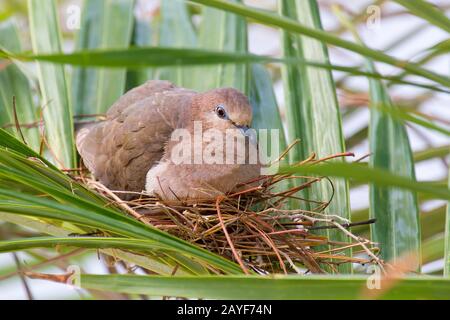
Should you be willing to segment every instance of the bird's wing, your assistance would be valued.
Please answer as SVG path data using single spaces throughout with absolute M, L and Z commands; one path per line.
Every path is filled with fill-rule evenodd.
M 175 87 L 171 82 L 154 80 L 132 90 L 120 98 L 108 111 L 106 120 L 93 126 L 81 129 L 77 135 L 77 148 L 87 167 L 100 181 L 111 189 L 133 191 L 142 191 L 145 186 L 145 178 L 148 170 L 162 158 L 165 146 L 174 128 L 179 126 L 180 118 L 185 118 L 190 110 L 191 99 L 195 92 Z

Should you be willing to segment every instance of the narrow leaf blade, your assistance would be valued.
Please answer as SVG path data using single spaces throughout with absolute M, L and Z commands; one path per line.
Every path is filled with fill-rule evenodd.
M 235 276 L 171 277 L 123 275 L 82 275 L 80 283 L 82 287 L 89 289 L 140 294 L 147 294 L 153 296 L 166 296 L 196 298 L 223 299 L 287 300 L 296 299 L 357 299 L 363 297 L 362 293 L 367 284 L 367 277 L 306 276 L 281 276 L 274 278 L 269 277 Z M 397 281 L 392 289 L 387 291 L 381 298 L 390 299 L 445 299 L 450 293 L 450 280 L 446 279 L 429 277 L 411 277 Z
M 101 49 L 112 48 L 116 49 L 121 48 L 128 48 L 131 41 L 133 22 L 133 16 L 134 0 L 107 0 L 103 2 L 103 12 L 102 34 Z M 118 98 L 124 93 L 126 82 L 126 68 L 119 69 L 100 69 L 98 77 L 97 90 L 98 94 L 97 99 L 97 113 L 105 113 Z
M 188 48 L 195 48 L 197 39 L 185 1 L 179 0 L 174 0 L 170 1 L 161 1 L 161 16 L 158 45 L 162 47 L 166 47 L 179 48 L 183 47 Z M 189 68 L 183 68 L 175 67 L 160 69 L 158 79 L 168 80 L 179 86 L 187 87 L 191 87 L 193 69 Z
M 66 168 L 73 168 L 76 162 L 73 132 L 72 109 L 69 97 L 68 89 L 66 81 L 67 77 L 63 66 L 40 62 L 38 64 L 39 81 L 42 98 L 43 113 L 48 143 L 54 161 L 59 167 Z M 33 0 L 28 0 L 28 11 L 29 15 L 31 36 L 34 53 L 38 54 L 61 53 L 61 38 L 56 9 L 55 2 L 51 0 L 45 0 L 41 1 Z
M 94 68 L 75 67 L 73 70 L 71 91 L 74 110 L 75 115 L 96 114 L 97 98 L 97 94 L 98 90 L 97 86 L 99 70 Z M 85 0 L 83 6 L 82 17 L 80 29 L 76 35 L 75 50 L 78 51 L 89 49 L 97 49 L 101 47 L 102 43 L 102 25 L 105 17 L 104 12 L 104 0 Z
M 203 20 L 200 26 L 198 46 L 203 49 L 213 50 L 217 52 L 232 52 L 242 54 L 248 53 L 247 24 L 244 18 L 224 11 L 213 8 L 205 7 L 202 13 Z M 248 93 L 249 68 L 247 64 L 243 64 L 235 65 L 230 64 L 226 65 L 222 65 L 206 68 L 197 68 L 198 82 L 197 86 L 199 90 L 207 90 L 219 87 L 233 87 L 245 93 Z M 234 0 L 232 2 L 241 3 L 241 0 Z
M 449 201 L 447 206 L 446 219 L 445 241 L 444 262 L 444 276 L 449 277 L 450 277 L 450 201 Z M 450 188 L 450 173 L 449 175 L 449 190 Z
M 0 71 L 0 127 L 7 124 L 11 125 L 9 132 L 13 133 L 16 137 L 20 137 L 19 132 L 14 128 L 15 120 L 13 109 L 13 100 L 15 96 L 16 102 L 15 106 L 16 108 L 18 121 L 21 126 L 21 130 L 28 145 L 35 150 L 39 150 L 40 141 L 39 136 L 39 131 L 37 127 L 26 127 L 25 124 L 33 124 L 38 120 L 37 109 L 34 105 L 32 98 L 30 81 L 22 71 L 12 62 Z M 16 23 L 14 19 L 10 19 L 0 24 L 0 47 L 11 52 L 18 53 L 22 51 L 20 39 Z
M 327 32 L 305 26 L 292 19 L 279 16 L 272 13 L 223 0 L 188 0 L 191 2 L 197 3 L 235 13 L 242 16 L 253 19 L 260 23 L 268 25 L 282 28 L 283 30 L 311 37 L 328 44 L 337 46 L 360 54 L 371 58 L 375 60 L 395 66 L 401 65 L 403 69 L 409 72 L 437 82 L 445 86 L 450 87 L 450 80 L 445 76 L 423 68 L 417 64 L 401 62 L 389 55 L 377 50 L 371 49 L 349 41 L 342 39 Z
M 288 138 L 290 142 L 298 138 L 302 140 L 290 154 L 290 162 L 295 163 L 305 159 L 312 153 L 316 153 L 318 157 L 323 157 L 344 152 L 344 140 L 342 130 L 340 113 L 332 77 L 329 71 L 299 66 L 284 65 L 282 69 L 285 93 L 288 130 Z M 331 214 L 337 214 L 346 219 L 350 218 L 348 190 L 348 185 L 344 180 L 336 179 L 333 182 L 333 188 L 327 183 L 315 184 L 310 190 L 306 190 L 307 198 L 322 201 L 333 199 L 324 213 Z M 314 39 L 293 35 L 288 32 L 283 32 L 283 44 L 285 52 L 285 56 L 303 59 L 313 59 L 320 62 L 328 63 L 328 52 L 324 44 Z M 316 1 L 297 1 L 281 0 L 280 13 L 298 21 L 304 25 L 314 29 L 322 29 Z M 347 241 L 346 237 L 334 230 L 326 230 L 327 236 L 331 239 L 338 241 Z M 341 266 L 342 271 L 350 272 L 349 266 Z
M 420 257 L 420 234 L 419 211 L 417 203 L 417 198 L 415 193 L 394 188 L 387 188 L 370 185 L 370 215 L 378 221 L 371 227 L 374 241 L 379 242 L 382 250 L 381 254 L 384 259 L 395 261 L 405 254 L 414 254 Z M 415 172 L 413 158 L 408 136 L 403 123 L 400 119 L 393 117 L 388 113 L 378 110 L 378 106 L 382 105 L 387 108 L 396 108 L 392 104 L 384 86 L 380 81 L 374 80 L 370 80 L 371 113 L 369 135 L 369 141 L 372 154 L 370 161 L 370 167 L 382 168 L 392 172 L 415 180 Z M 373 64 L 369 68 L 373 70 Z

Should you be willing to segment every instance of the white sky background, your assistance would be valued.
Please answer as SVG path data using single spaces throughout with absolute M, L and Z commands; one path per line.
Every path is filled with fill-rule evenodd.
M 363 27 L 358 30 L 366 44 L 372 48 L 383 50 L 391 43 L 403 34 L 424 23 L 423 20 L 407 15 L 402 15 L 394 18 L 382 17 L 378 29 L 370 29 Z M 448 34 L 434 27 L 425 27 L 414 37 L 388 53 L 400 59 L 407 59 L 418 58 L 417 54 L 443 40 L 448 39 Z M 251 52 L 259 54 L 276 55 L 281 54 L 279 31 L 263 26 L 254 24 L 250 26 L 249 46 Z M 35 299 L 50 298 L 54 299 L 75 298 L 79 295 L 74 289 L 44 281 L 29 280 Z M 408 129 L 413 150 L 417 151 L 428 147 L 427 142 L 433 146 L 449 145 L 450 141 L 446 136 L 416 127 L 421 132 L 420 136 L 412 130 Z M 427 114 L 450 121 L 450 96 L 445 94 L 437 94 L 431 99 L 419 110 Z M 441 180 L 447 176 L 448 170 L 440 160 L 430 160 L 416 166 L 418 180 Z M 0 299 L 22 299 L 26 297 L 19 279 L 15 278 L 0 282 Z M 349 136 L 368 122 L 369 114 L 367 108 L 362 108 L 344 124 L 344 134 Z M 357 55 L 333 47 L 330 51 L 331 63 L 339 65 L 358 65 L 361 60 Z M 339 3 L 352 12 L 361 12 L 373 1 L 361 0 L 319 0 L 320 4 L 326 6 Z M 351 203 L 353 209 L 365 208 L 368 204 L 368 187 L 361 187 L 351 192 Z M 426 67 L 437 72 L 450 75 L 450 55 L 431 61 Z M 390 90 L 391 96 L 394 98 L 415 96 L 424 90 L 415 87 L 397 86 Z M 329 11 L 321 10 L 322 20 L 325 30 L 333 30 L 336 26 L 336 19 Z M 93 257 L 90 262 L 85 264 L 85 271 L 93 273 L 105 273 L 104 264 L 98 263 L 97 258 Z M 276 0 L 246 0 L 247 5 L 275 8 Z M 353 78 L 348 83 L 349 87 L 363 90 L 367 88 L 367 78 Z M 12 256 L 8 254 L 0 254 L 0 270 L 5 265 L 14 266 Z M 351 150 L 356 153 L 357 157 L 367 154 L 369 150 L 366 142 Z M 387 75 L 396 75 L 395 70 L 389 66 L 377 64 L 378 71 Z M 383 13 L 394 12 L 402 10 L 401 6 L 389 2 L 383 9 Z M 275 87 L 280 106 L 283 107 L 283 86 L 278 82 Z M 139 0 L 141 9 L 152 10 L 154 6 L 154 0 L 147 1 Z M 426 204 L 424 209 L 429 210 L 443 203 L 435 201 Z M 431 2 L 450 6 L 450 0 L 430 1 Z M 27 256 L 20 254 L 21 261 L 26 264 Z M 45 271 L 58 273 L 62 271 L 52 268 Z M 343 34 L 344 38 L 353 41 L 352 37 L 348 34 Z M 335 77 L 341 77 L 336 72 Z M 422 136 L 426 137 L 427 143 Z

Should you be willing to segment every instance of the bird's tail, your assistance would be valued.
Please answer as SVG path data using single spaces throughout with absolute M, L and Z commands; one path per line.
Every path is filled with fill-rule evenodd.
M 76 146 L 79 153 L 83 159 L 83 161 L 87 168 L 93 173 L 95 169 L 94 162 L 95 164 L 95 152 L 94 152 L 97 146 L 95 144 L 95 132 L 98 128 L 99 124 L 98 122 L 92 122 L 88 123 L 75 124 Z

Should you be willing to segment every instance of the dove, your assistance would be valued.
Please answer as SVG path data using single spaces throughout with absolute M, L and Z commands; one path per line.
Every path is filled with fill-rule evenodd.
M 76 141 L 77 149 L 86 167 L 100 182 L 113 191 L 144 192 L 167 200 L 196 199 L 210 199 L 244 187 L 246 182 L 255 181 L 260 175 L 260 165 L 257 160 L 250 161 L 251 155 L 258 151 L 257 144 L 248 135 L 252 118 L 252 109 L 246 96 L 234 88 L 220 88 L 201 93 L 176 86 L 169 81 L 151 80 L 125 93 L 107 112 L 105 120 L 83 127 L 77 132 Z M 228 159 L 224 154 L 231 151 L 233 156 Z M 233 131 L 232 140 L 226 134 Z M 228 146 L 227 141 L 233 141 Z M 238 153 L 244 148 L 244 153 Z

